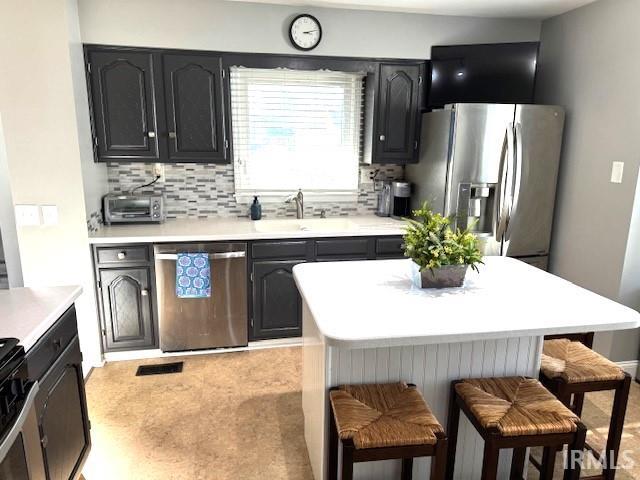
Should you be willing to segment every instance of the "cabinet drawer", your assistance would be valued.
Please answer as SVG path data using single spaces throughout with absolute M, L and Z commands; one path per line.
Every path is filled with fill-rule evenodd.
M 97 260 L 98 264 L 116 264 L 140 262 L 144 263 L 149 262 L 150 258 L 149 251 L 149 247 L 144 245 L 140 245 L 138 246 L 133 246 L 97 247 Z
M 74 305 L 72 305 L 40 339 L 28 352 L 26 358 L 29 378 L 35 380 L 39 380 L 48 369 L 56 360 L 77 334 L 76 314 Z
M 399 258 L 404 257 L 403 244 L 403 237 L 399 237 L 378 238 L 376 241 L 376 253 L 377 257 Z
M 252 246 L 252 256 L 254 259 L 273 258 L 307 258 L 308 242 L 306 241 L 275 241 L 273 242 L 255 242 Z
M 359 257 L 366 258 L 368 253 L 369 238 L 352 238 L 350 239 L 339 239 L 317 240 L 316 243 L 316 257 Z

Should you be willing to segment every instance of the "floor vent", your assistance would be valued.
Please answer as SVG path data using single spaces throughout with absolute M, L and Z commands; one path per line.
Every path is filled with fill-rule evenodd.
M 183 368 L 183 362 L 172 362 L 174 363 L 169 363 L 150 365 L 142 365 L 137 368 L 136 376 L 156 375 L 163 374 L 178 373 L 182 372 Z

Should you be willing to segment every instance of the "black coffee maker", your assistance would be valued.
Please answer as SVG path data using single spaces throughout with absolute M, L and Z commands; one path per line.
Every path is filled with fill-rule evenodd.
M 390 211 L 391 217 L 396 219 L 409 217 L 411 212 L 410 203 L 410 183 L 405 181 L 393 181 L 391 187 L 391 202 Z

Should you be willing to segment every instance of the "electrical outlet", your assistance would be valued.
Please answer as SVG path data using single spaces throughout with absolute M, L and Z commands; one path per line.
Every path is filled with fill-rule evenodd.
M 360 184 L 369 184 L 373 183 L 372 179 L 370 175 L 371 172 L 370 172 L 365 169 L 360 169 Z
M 165 165 L 161 163 L 155 163 L 153 166 L 153 171 L 154 177 L 160 177 L 158 181 L 159 182 L 165 182 Z
M 28 226 L 39 226 L 41 223 L 40 214 L 40 210 L 38 205 L 15 205 L 15 214 L 16 224 L 21 227 Z
M 611 183 L 622 183 L 623 175 L 624 162 L 617 161 L 612 162 L 611 179 Z

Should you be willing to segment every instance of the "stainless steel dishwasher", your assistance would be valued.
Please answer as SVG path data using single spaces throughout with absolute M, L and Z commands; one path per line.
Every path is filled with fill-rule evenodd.
M 247 309 L 247 282 L 246 243 L 187 243 L 183 244 L 162 244 L 154 246 L 157 298 L 159 317 L 159 339 L 161 351 L 178 351 L 227 347 L 246 346 L 248 342 Z M 207 253 L 210 260 L 211 284 L 211 296 L 207 298 L 178 298 L 176 294 L 176 267 L 177 253 Z

